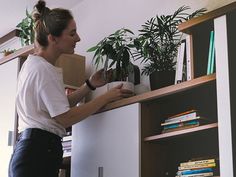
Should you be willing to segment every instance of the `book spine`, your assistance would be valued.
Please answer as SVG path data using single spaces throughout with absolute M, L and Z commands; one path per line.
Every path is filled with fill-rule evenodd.
M 190 80 L 194 78 L 193 65 L 193 60 L 192 55 L 191 55 L 193 51 L 192 48 L 192 37 L 191 35 L 187 35 L 186 38 L 186 59 L 187 75 L 187 80 Z
M 214 42 L 215 44 L 214 40 L 215 42 L 214 35 L 214 31 L 213 33 L 213 38 L 212 45 L 212 49 L 211 53 L 212 51 L 211 60 L 210 69 L 210 73 L 208 74 L 213 74 L 214 70 L 215 56 L 215 46 Z
M 168 129 L 181 127 L 189 125 L 194 125 L 199 123 L 200 122 L 196 120 L 192 120 L 194 121 L 179 123 L 171 125 L 168 125 L 164 126 L 164 129 Z
M 191 165 L 195 165 L 209 163 L 215 163 L 215 159 L 205 159 L 203 160 L 193 161 L 180 163 L 180 166 Z
M 215 167 L 216 165 L 216 163 L 210 163 L 206 164 L 200 164 L 194 165 L 182 166 L 178 167 L 178 170 L 182 170 L 195 169 L 204 168 Z
M 170 122 L 181 120 L 184 121 L 182 120 L 186 120 L 197 117 L 197 112 L 194 112 L 187 114 L 177 117 L 169 119 L 167 119 L 166 118 L 165 123 Z
M 175 80 L 175 84 L 182 82 L 183 72 L 183 64 L 184 60 L 185 46 L 185 40 L 183 40 L 180 45 L 178 49 L 177 59 L 176 70 Z
M 194 109 L 190 110 L 174 115 L 167 118 L 170 119 L 184 115 L 194 112 L 196 112 L 196 110 Z
M 175 177 L 206 177 L 213 176 L 213 172 L 209 172 L 207 173 L 201 173 L 197 174 L 185 175 L 178 175 Z
M 186 175 L 195 174 L 202 173 L 213 172 L 212 168 L 205 168 L 203 169 L 190 170 L 182 171 L 181 171 L 176 172 L 180 175 Z
M 174 124 L 181 123 L 194 120 L 199 120 L 200 118 L 198 115 L 197 117 L 193 117 L 186 120 L 181 120 L 183 119 L 174 121 L 163 123 L 161 123 L 161 126 L 171 125 Z
M 187 125 L 180 127 L 169 129 L 162 130 L 162 133 L 169 133 L 170 132 L 182 130 L 192 128 L 199 126 L 199 122 L 198 124 L 191 125 Z
M 214 31 L 211 31 L 210 34 L 210 42 L 209 46 L 208 59 L 207 73 L 208 74 L 206 75 L 211 74 L 211 65 L 212 55 L 214 40 Z

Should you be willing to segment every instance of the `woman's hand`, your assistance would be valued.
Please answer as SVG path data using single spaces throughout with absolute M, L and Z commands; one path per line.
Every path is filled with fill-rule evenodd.
M 104 69 L 102 69 L 96 72 L 91 76 L 89 80 L 92 86 L 96 88 L 99 87 L 103 86 L 104 85 L 111 79 L 112 75 L 112 69 L 108 69 L 110 70 L 104 72 Z
M 107 100 L 107 103 L 118 100 L 122 98 L 126 98 L 134 95 L 135 94 L 131 91 L 126 89 L 122 89 L 123 84 L 121 84 L 111 89 L 104 94 L 102 95 L 105 100 Z

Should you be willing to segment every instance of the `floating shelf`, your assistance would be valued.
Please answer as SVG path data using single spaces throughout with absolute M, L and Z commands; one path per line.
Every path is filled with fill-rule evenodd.
M 218 123 L 211 123 L 213 124 L 209 124 L 196 127 L 192 128 L 185 129 L 183 130 L 175 131 L 167 133 L 165 133 L 161 134 L 148 137 L 147 137 L 143 140 L 148 141 L 152 141 L 156 140 L 157 141 L 166 139 L 177 136 L 181 136 L 182 135 L 194 133 L 199 131 L 203 131 L 216 128 L 218 127 Z

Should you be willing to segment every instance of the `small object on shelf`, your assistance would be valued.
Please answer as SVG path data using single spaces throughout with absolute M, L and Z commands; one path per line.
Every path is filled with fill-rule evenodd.
M 209 46 L 208 59 L 207 74 L 208 76 L 208 74 L 212 74 L 214 71 L 215 51 L 215 44 L 213 43 L 215 43 L 214 39 L 215 41 L 214 36 L 214 31 L 211 31 L 210 34 L 210 42 Z
M 189 128 L 191 128 L 211 122 L 210 120 L 203 117 L 199 115 L 198 111 L 193 109 L 192 110 L 186 111 L 172 116 L 165 119 L 164 123 L 161 123 L 161 125 L 163 128 L 162 133 L 165 133 L 174 131 L 181 130 Z

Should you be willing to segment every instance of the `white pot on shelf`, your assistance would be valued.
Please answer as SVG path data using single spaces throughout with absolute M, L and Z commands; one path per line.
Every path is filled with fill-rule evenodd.
M 107 90 L 111 90 L 109 89 L 116 87 L 118 85 L 123 84 L 122 88 L 125 89 L 129 90 L 133 92 L 134 92 L 134 84 L 132 82 L 124 81 L 114 81 L 112 82 L 107 84 Z

